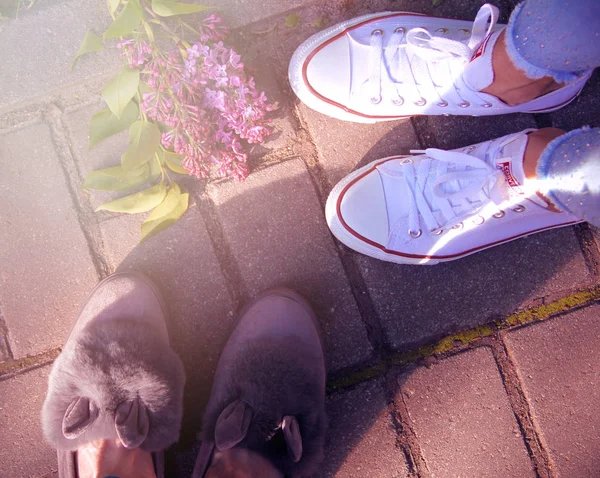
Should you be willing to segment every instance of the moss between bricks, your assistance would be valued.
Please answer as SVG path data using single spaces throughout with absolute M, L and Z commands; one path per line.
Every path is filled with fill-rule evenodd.
M 498 331 L 512 328 L 535 322 L 542 321 L 573 308 L 585 305 L 600 299 L 600 285 L 592 289 L 575 293 L 551 303 L 526 310 L 518 313 L 512 314 L 504 319 L 480 326 L 445 337 L 433 344 L 427 345 L 415 350 L 402 353 L 396 353 L 386 356 L 377 364 L 328 380 L 327 387 L 328 394 L 383 375 L 393 366 L 402 366 L 428 357 L 446 354 L 461 346 L 474 342 L 483 338 L 491 336 Z
M 491 336 L 498 331 L 512 328 L 535 322 L 542 321 L 573 308 L 583 306 L 600 299 L 600 285 L 591 289 L 575 293 L 551 303 L 513 314 L 504 319 L 480 326 L 445 337 L 435 343 L 407 352 L 390 354 L 374 365 L 347 373 L 342 376 L 329 379 L 327 385 L 327 392 L 331 393 L 383 375 L 393 366 L 402 366 L 428 357 L 446 354 L 461 346 L 475 342 L 483 338 Z M 37 355 L 16 360 L 10 360 L 0 364 L 0 379 L 52 362 L 59 354 L 61 349 L 57 348 Z
M 42 366 L 51 363 L 57 358 L 61 351 L 60 347 L 53 349 L 34 356 L 30 356 L 20 359 L 7 361 L 0 363 L 0 380 L 28 370 Z

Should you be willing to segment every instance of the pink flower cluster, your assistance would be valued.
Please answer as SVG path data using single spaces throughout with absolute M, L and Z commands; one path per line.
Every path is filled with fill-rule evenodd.
M 133 39 L 121 41 L 116 45 L 120 51 L 120 56 L 125 62 L 129 68 L 137 68 L 143 65 L 152 58 L 152 49 L 149 44 L 143 41 L 139 42 Z
M 142 110 L 150 119 L 166 124 L 170 130 L 162 134 L 162 146 L 183 155 L 183 165 L 189 173 L 200 178 L 207 178 L 211 168 L 215 167 L 218 175 L 244 179 L 248 174 L 247 157 L 242 142 L 260 143 L 271 133 L 265 114 L 275 108 L 268 101 L 264 93 L 257 91 L 254 80 L 246 75 L 240 55 L 222 42 L 227 31 L 220 23 L 220 19 L 211 14 L 200 27 L 200 41 L 190 46 L 183 55 L 178 49 L 165 54 L 153 50 L 151 57 L 146 56 L 147 44 L 125 44 L 120 49 L 130 65 L 143 64 L 141 79 L 148 84 L 152 91 L 143 94 Z

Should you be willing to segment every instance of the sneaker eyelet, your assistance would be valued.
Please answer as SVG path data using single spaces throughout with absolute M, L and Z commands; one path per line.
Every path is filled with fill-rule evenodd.
M 461 223 L 458 223 L 452 226 L 452 229 L 462 229 L 464 226 L 463 222 L 459 222 Z
M 374 96 L 370 98 L 370 102 L 373 104 L 379 104 L 381 102 L 382 98 L 381 96 Z
M 518 206 L 512 209 L 513 211 L 517 213 L 521 213 L 525 211 L 526 207 L 522 205 L 518 205 Z
M 488 102 L 484 103 L 483 105 L 480 105 L 485 108 L 489 108 L 493 107 L 493 104 L 491 103 L 486 103 Z
M 468 29 L 459 29 L 459 31 L 464 33 L 465 34 L 469 34 L 472 32 Z
M 437 104 L 438 107 L 446 107 L 450 104 L 444 100 L 442 102 L 438 103 Z
M 425 98 L 421 97 L 421 99 L 413 103 L 417 106 L 425 106 L 427 102 Z
M 410 164 L 414 162 L 413 161 L 411 158 L 404 158 L 406 159 L 402 159 L 400 163 L 402 165 Z
M 404 34 L 406 33 L 406 29 L 403 27 L 399 27 L 394 30 L 394 33 L 400 33 Z
M 430 234 L 435 236 L 439 236 L 440 235 L 444 232 L 443 228 L 438 228 L 430 231 Z
M 499 210 L 497 213 L 493 214 L 492 218 L 493 217 L 499 219 L 504 217 L 505 216 L 505 212 L 503 210 Z
M 400 106 L 404 104 L 404 99 L 401 97 L 400 97 L 393 99 L 392 102 L 395 106 Z
M 381 29 L 376 29 L 371 32 L 372 37 L 373 36 L 378 35 L 384 36 L 384 31 Z
M 447 29 L 449 28 L 439 28 L 435 31 L 437 32 L 441 32 L 443 34 L 447 34 L 449 30 Z
M 473 223 L 477 225 L 481 225 L 485 222 L 485 218 L 482 216 L 480 215 L 473 219 Z
M 462 108 L 466 108 L 471 106 L 470 102 L 464 101 L 460 103 L 459 104 L 458 106 Z
M 409 236 L 412 238 L 417 238 L 421 236 L 422 234 L 422 230 L 420 229 L 417 231 L 413 231 L 409 229 L 408 232 Z

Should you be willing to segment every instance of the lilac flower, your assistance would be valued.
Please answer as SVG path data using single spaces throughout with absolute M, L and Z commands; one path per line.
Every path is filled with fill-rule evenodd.
M 231 176 L 241 181 L 248 175 L 247 156 L 244 150 L 244 143 L 261 143 L 271 132 L 265 115 L 276 106 L 269 103 L 264 93 L 256 90 L 254 79 L 246 75 L 240 55 L 231 48 L 223 43 L 227 29 L 221 25 L 218 17 L 210 15 L 199 28 L 200 40 L 187 48 L 184 58 L 178 49 L 164 54 L 153 52 L 149 45 L 129 40 L 119 44 L 124 59 L 131 65 L 142 66 L 141 78 L 153 90 L 143 94 L 141 106 L 143 112 L 152 120 L 163 123 L 170 129 L 162 134 L 161 143 L 163 147 L 183 155 L 182 165 L 190 174 L 200 178 L 206 178 L 214 166 L 218 175 Z

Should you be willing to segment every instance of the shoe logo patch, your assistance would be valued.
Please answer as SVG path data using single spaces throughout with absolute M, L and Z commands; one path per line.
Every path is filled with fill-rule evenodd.
M 501 162 L 496 165 L 497 169 L 501 170 L 504 175 L 508 185 L 512 189 L 519 194 L 524 194 L 521 184 L 517 181 L 512 172 L 510 160 L 505 162 Z
M 486 37 L 482 43 L 478 48 L 473 56 L 470 61 L 471 62 L 475 61 L 478 58 L 484 54 L 487 43 L 491 36 L 491 34 Z

